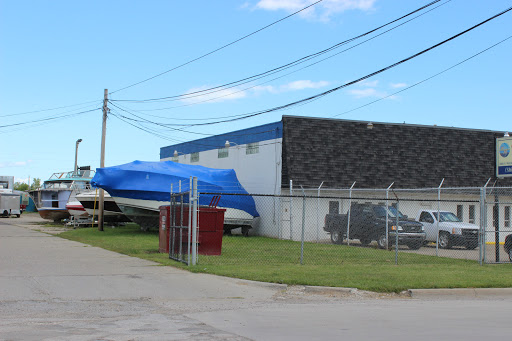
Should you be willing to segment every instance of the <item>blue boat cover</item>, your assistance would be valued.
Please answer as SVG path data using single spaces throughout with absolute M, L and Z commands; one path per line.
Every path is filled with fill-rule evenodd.
M 111 196 L 135 199 L 150 200 L 169 202 L 170 198 L 171 184 L 173 184 L 173 193 L 179 193 L 179 183 L 181 179 L 181 192 L 188 192 L 190 188 L 190 176 L 198 178 L 199 205 L 208 206 L 213 198 L 214 194 L 204 194 L 200 193 L 233 194 L 244 194 L 242 195 L 222 195 L 217 205 L 218 207 L 240 209 L 255 217 L 259 216 L 255 206 L 254 200 L 243 187 L 238 180 L 235 171 L 231 169 L 217 169 L 194 165 L 181 164 L 171 161 L 150 162 L 140 161 L 134 161 L 130 163 L 110 167 L 98 168 L 95 175 L 91 181 L 91 185 L 106 190 Z M 184 196 L 184 201 L 188 203 L 188 196 Z

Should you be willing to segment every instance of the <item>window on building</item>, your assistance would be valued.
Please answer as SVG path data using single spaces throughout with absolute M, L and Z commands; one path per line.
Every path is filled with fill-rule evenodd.
M 475 205 L 469 205 L 469 223 L 473 223 L 474 225 L 475 221 Z
M 463 205 L 457 205 L 457 211 L 456 213 L 457 219 L 458 217 L 460 221 L 463 221 Z
M 511 206 L 505 206 L 504 209 L 504 227 L 511 227 L 511 215 L 510 217 Z
M 222 148 L 218 149 L 218 158 L 227 158 L 229 155 L 229 148 Z
M 337 201 L 329 201 L 329 213 L 332 214 L 339 214 L 339 202 Z
M 259 153 L 259 143 L 257 142 L 253 142 L 255 143 L 248 143 L 246 147 L 246 154 L 254 154 Z
M 198 162 L 199 160 L 199 152 L 194 152 L 196 153 L 191 153 L 191 162 Z

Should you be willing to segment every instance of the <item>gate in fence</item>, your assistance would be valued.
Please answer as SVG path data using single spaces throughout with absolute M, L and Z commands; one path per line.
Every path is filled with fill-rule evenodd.
M 197 261 L 197 249 L 198 245 L 197 222 L 198 212 L 197 177 L 191 178 L 191 191 L 177 193 L 173 193 L 171 188 L 170 205 L 161 207 L 161 214 L 162 224 L 165 224 L 166 219 L 168 222 L 168 237 L 169 242 L 168 246 L 169 254 L 169 258 L 178 261 L 182 262 L 188 265 L 196 265 Z

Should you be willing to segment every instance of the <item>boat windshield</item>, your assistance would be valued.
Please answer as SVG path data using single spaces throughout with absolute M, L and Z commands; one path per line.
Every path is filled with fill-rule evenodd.
M 45 182 L 44 184 L 44 188 L 47 189 L 66 189 L 70 188 L 72 183 L 70 182 Z
M 437 219 L 441 222 L 461 222 L 461 220 L 454 214 L 450 212 L 440 212 L 440 219 Z M 438 213 L 436 212 L 434 212 L 434 214 L 436 218 L 438 217 Z

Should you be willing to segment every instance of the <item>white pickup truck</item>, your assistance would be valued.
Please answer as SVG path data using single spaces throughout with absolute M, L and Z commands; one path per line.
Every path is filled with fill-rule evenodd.
M 443 211 L 439 212 L 440 217 L 439 224 L 437 220 L 438 214 L 438 210 L 420 210 L 415 220 L 422 223 L 425 229 L 427 242 L 437 242 L 437 234 L 439 230 L 439 248 L 449 249 L 453 246 L 464 246 L 468 249 L 475 249 L 478 245 L 478 235 L 479 227 L 474 224 L 462 222 L 453 212 Z

